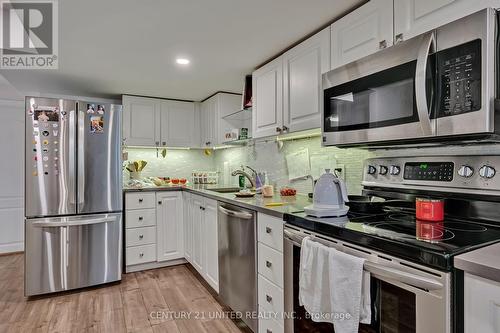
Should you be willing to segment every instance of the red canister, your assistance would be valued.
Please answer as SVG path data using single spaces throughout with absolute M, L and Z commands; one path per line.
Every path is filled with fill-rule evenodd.
M 435 222 L 444 221 L 444 201 L 445 200 L 441 199 L 416 198 L 416 218 L 419 220 Z

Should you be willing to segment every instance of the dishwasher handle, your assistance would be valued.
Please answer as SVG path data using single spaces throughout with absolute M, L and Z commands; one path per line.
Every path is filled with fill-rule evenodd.
M 254 215 L 250 213 L 245 212 L 237 211 L 230 210 L 221 206 L 219 206 L 219 211 L 224 214 L 229 216 L 244 219 L 253 219 Z

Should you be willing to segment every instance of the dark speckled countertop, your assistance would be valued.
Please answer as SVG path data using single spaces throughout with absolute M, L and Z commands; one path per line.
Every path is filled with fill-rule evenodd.
M 213 185 L 186 185 L 184 186 L 168 186 L 148 187 L 138 188 L 124 187 L 123 191 L 126 192 L 165 191 L 185 191 L 207 197 L 219 201 L 231 204 L 270 215 L 280 218 L 286 213 L 291 214 L 303 211 L 305 206 L 311 204 L 307 196 L 300 194 L 290 197 L 283 197 L 279 195 L 279 191 L 271 198 L 265 198 L 260 195 L 256 195 L 251 198 L 238 198 L 232 193 L 220 193 L 209 190 L 212 188 L 220 188 L 233 187 L 235 186 Z M 277 203 L 284 202 L 283 206 L 265 206 L 270 203 Z

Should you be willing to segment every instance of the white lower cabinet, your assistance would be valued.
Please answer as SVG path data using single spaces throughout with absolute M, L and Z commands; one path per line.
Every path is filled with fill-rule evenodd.
M 204 264 L 205 268 L 204 271 L 205 275 L 204 276 L 208 283 L 219 293 L 219 278 L 218 255 L 218 234 L 217 211 L 217 201 L 205 198 L 205 203 L 203 211 L 204 215 L 203 218 L 203 235 L 204 239 L 203 244 L 205 259 Z
M 183 225 L 183 211 L 182 192 L 159 192 L 156 194 L 157 204 L 156 210 L 157 224 L 157 260 L 158 262 L 184 258 Z
M 496 333 L 500 332 L 500 283 L 467 273 L 465 273 L 464 280 L 464 319 L 465 333 L 474 333 L 478 332 L 485 333 Z
M 283 268 L 283 222 L 281 219 L 264 214 L 258 212 L 257 221 L 258 257 L 257 261 L 258 273 L 258 296 L 259 316 L 260 314 L 258 329 L 259 333 L 277 333 L 284 332 L 284 323 L 283 319 L 280 315 L 284 313 Z
M 188 208 L 187 219 L 185 226 L 186 238 L 186 253 L 189 253 L 189 259 L 186 255 L 186 258 L 214 290 L 218 293 L 219 288 L 218 251 L 218 235 L 217 212 L 217 201 L 193 194 L 188 195 L 186 204 Z

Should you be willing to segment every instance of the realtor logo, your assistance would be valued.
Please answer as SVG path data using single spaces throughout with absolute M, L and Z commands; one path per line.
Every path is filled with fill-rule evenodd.
M 9 0 L 11 1 L 0 1 L 0 18 L 1 22 L 0 27 L 1 31 L 0 36 L 1 51 L 0 68 L 5 69 L 58 69 L 58 31 L 57 0 Z

